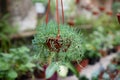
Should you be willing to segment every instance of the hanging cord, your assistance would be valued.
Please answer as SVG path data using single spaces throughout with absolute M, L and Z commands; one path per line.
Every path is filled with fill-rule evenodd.
M 61 0 L 62 12 L 62 19 L 64 25 L 64 14 L 63 5 L 63 1 Z
M 58 0 L 56 0 L 56 13 L 57 17 L 58 29 L 58 33 L 57 38 L 60 39 L 60 25 L 59 27 L 60 22 L 59 13 L 58 4 Z M 62 12 L 62 19 L 64 25 L 64 14 L 63 5 L 63 1 L 61 0 Z
M 59 13 L 58 4 L 58 0 L 56 0 L 56 17 L 58 25 L 58 30 L 57 39 L 60 39 L 60 28 L 59 23 L 60 25 L 59 20 Z
M 58 30 L 57 39 L 60 39 L 60 25 L 59 27 L 60 22 L 59 13 L 58 4 L 58 0 L 56 0 L 56 18 L 58 26 Z M 48 24 L 48 20 L 49 18 L 48 15 L 49 17 L 50 5 L 50 0 L 48 0 L 48 5 L 46 15 L 46 24 Z M 64 25 L 64 14 L 63 5 L 63 1 L 61 0 L 62 12 L 62 19 Z
M 50 0 L 48 0 L 48 5 L 46 15 L 46 24 L 48 24 L 48 19 L 50 8 Z

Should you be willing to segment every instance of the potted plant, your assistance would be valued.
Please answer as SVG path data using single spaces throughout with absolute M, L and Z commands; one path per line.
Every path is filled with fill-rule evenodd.
M 25 47 L 19 47 L 21 48 L 12 49 L 11 48 L 9 53 L 0 53 L 0 65 L 1 63 L 0 68 L 0 79 L 5 80 L 9 80 L 7 79 L 13 80 L 18 79 L 16 80 L 20 80 L 32 78 L 33 74 L 32 76 L 32 73 L 34 69 L 35 66 L 36 68 L 36 65 L 32 62 L 32 58 L 29 53 L 29 49 Z
M 75 26 L 81 27 L 85 25 L 90 25 L 90 20 L 85 17 L 84 15 L 79 15 L 81 16 L 76 16 L 75 21 Z
M 10 28 L 14 26 L 11 26 L 8 20 L 9 15 L 7 14 L 5 14 L 2 18 L 1 16 L 0 23 L 0 44 L 1 48 L 0 46 L 0 51 L 5 52 L 9 52 L 9 49 L 11 45 L 10 39 L 12 34 L 13 35 L 16 31 L 16 29 L 14 28 Z
M 88 60 L 88 63 L 91 65 L 93 65 L 97 62 L 99 62 L 101 56 L 99 52 L 95 46 L 91 43 L 88 44 L 87 42 L 86 46 L 87 50 L 86 55 L 85 55 Z
M 35 51 L 37 56 L 40 61 L 40 65 L 42 66 L 47 65 L 47 69 L 45 71 L 45 76 L 46 74 L 45 78 L 47 79 L 51 79 L 50 78 L 59 68 L 59 66 L 64 65 L 71 69 L 77 76 L 77 77 L 79 76 L 75 69 L 71 66 L 70 62 L 73 61 L 81 61 L 83 55 L 84 55 L 83 51 L 82 44 L 83 39 L 81 33 L 79 33 L 79 34 L 74 31 L 75 30 L 71 28 L 67 25 L 61 24 L 59 24 L 58 13 L 58 0 L 56 0 L 57 8 L 56 7 L 57 11 L 57 23 L 54 21 L 47 22 L 47 23 L 48 24 L 44 23 L 36 28 L 36 33 L 32 42 L 33 44 L 34 51 Z
M 113 44 L 116 50 L 116 51 L 120 51 L 120 40 L 119 42 L 120 38 L 119 35 L 119 31 L 116 31 L 114 37 Z
M 107 48 L 103 46 L 106 44 L 104 44 L 106 37 L 105 38 L 106 33 L 105 35 L 104 30 L 102 27 L 97 27 L 93 29 L 95 30 L 90 34 L 91 44 L 92 47 L 93 45 L 93 49 L 96 53 L 96 50 L 98 54 L 99 52 L 102 56 L 106 56 L 107 54 L 106 49 Z
M 81 59 L 83 55 L 82 48 L 82 41 L 81 43 L 82 39 L 81 40 L 82 36 L 82 35 L 77 33 L 72 29 L 68 26 L 66 25 L 60 25 L 61 34 L 60 34 L 63 41 L 61 42 L 62 46 L 59 50 L 59 52 L 55 52 L 50 50 L 47 45 L 46 42 L 49 37 L 54 37 L 52 38 L 56 37 L 57 31 L 57 25 L 56 23 L 52 21 L 53 22 L 49 22 L 48 25 L 44 24 L 38 27 L 37 27 L 36 31 L 37 29 L 37 33 L 34 38 L 33 43 L 34 48 L 36 52 L 37 53 L 38 53 L 40 60 L 41 64 L 49 64 L 49 63 L 51 64 L 53 62 L 60 62 L 58 61 L 69 62 L 78 60 L 82 60 Z M 70 40 L 71 43 L 67 51 L 65 48 L 67 42 L 68 43 L 69 43 Z M 55 46 L 54 43 L 53 46 Z M 74 55 L 75 54 L 77 55 Z

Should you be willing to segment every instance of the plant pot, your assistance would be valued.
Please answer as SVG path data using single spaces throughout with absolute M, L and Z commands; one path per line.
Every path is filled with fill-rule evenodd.
M 82 67 L 86 67 L 88 65 L 89 61 L 88 59 L 83 59 L 80 63 L 80 64 Z
M 58 80 L 58 76 L 56 71 L 51 78 L 47 79 L 48 80 Z
M 117 63 L 116 58 L 113 58 L 111 61 L 111 63 L 116 65 Z
M 99 77 L 98 75 L 98 80 L 103 80 L 103 76 L 104 72 L 105 71 L 100 72 Z
M 100 13 L 97 11 L 93 11 L 92 14 L 96 16 Z
M 82 72 L 81 71 L 83 67 L 81 64 L 75 61 L 72 62 L 72 63 L 74 67 L 75 67 L 78 72 Z
M 113 12 L 111 11 L 107 11 L 106 13 L 107 15 L 112 16 Z
M 34 74 L 35 78 L 39 79 L 43 79 L 44 80 L 45 78 L 45 71 L 42 71 L 36 68 L 34 71 Z
M 107 54 L 110 55 L 112 53 L 116 53 L 117 52 L 116 48 L 112 48 L 107 50 Z
M 60 50 L 62 49 L 63 52 L 66 52 L 69 47 L 70 47 L 71 41 L 67 39 L 65 39 L 69 41 L 65 41 L 68 43 L 63 43 L 63 40 L 62 39 L 54 38 L 48 38 L 48 41 L 47 39 L 46 44 L 50 51 L 53 51 L 59 53 Z
M 73 76 L 74 75 L 72 71 L 69 69 L 68 68 L 68 72 L 67 76 L 70 77 L 68 76 Z
M 31 78 L 32 78 L 32 73 L 28 71 L 28 73 L 27 71 L 24 75 L 20 75 L 16 80 L 27 80 Z
M 105 7 L 104 6 L 100 6 L 99 9 L 102 13 L 105 9 Z
M 118 21 L 120 24 L 120 13 L 117 14 Z
M 117 75 L 118 75 L 118 71 L 116 69 L 116 71 L 109 73 L 111 80 L 114 80 Z
M 95 59 L 97 63 L 98 62 L 100 61 L 100 57 L 96 57 Z
M 47 66 L 45 65 L 43 66 L 44 70 L 42 71 L 36 68 L 35 67 L 34 74 L 34 75 L 36 79 L 45 80 L 57 80 L 58 78 L 57 72 L 55 72 L 51 78 L 47 79 L 45 79 L 45 73 Z
M 70 26 L 74 26 L 76 24 L 72 21 L 68 21 L 67 24 Z
M 75 0 L 75 3 L 78 4 L 79 4 L 80 0 Z
M 89 58 L 89 65 L 93 65 L 97 62 L 96 61 L 94 58 L 95 57 L 91 58 Z
M 99 51 L 102 56 L 103 57 L 107 56 L 107 51 L 103 50 L 99 50 Z
M 81 72 L 82 69 L 88 65 L 89 60 L 87 59 L 83 59 L 78 65 L 78 62 L 74 61 L 73 60 L 72 64 L 76 69 L 78 72 Z M 70 69 L 69 70 L 67 76 L 73 76 L 74 75 Z
M 117 61 L 117 65 L 120 65 L 120 61 Z
M 118 52 L 120 51 L 120 45 L 116 46 L 117 53 Z

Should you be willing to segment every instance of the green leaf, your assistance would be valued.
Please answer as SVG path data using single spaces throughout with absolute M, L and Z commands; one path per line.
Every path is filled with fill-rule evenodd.
M 52 76 L 55 72 L 56 70 L 57 72 L 58 65 L 54 62 L 55 63 L 51 63 L 47 68 L 45 74 L 46 75 L 46 79 L 49 79 L 51 76 L 52 78 Z
M 69 68 L 76 76 L 77 77 L 79 77 L 79 73 L 71 63 L 66 63 L 65 66 Z
M 12 70 L 11 69 L 8 73 L 8 78 L 13 79 L 17 78 L 18 75 L 16 71 Z
M 36 66 L 35 64 L 31 63 L 27 63 L 26 66 L 28 68 L 32 68 Z
M 10 67 L 11 66 L 7 63 L 3 62 L 0 61 L 0 71 L 8 70 Z

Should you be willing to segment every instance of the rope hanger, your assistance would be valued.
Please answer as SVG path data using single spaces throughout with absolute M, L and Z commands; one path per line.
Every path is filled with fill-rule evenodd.
M 58 4 L 58 0 L 56 0 L 56 18 L 58 26 L 58 33 L 57 37 L 60 37 L 60 25 L 59 27 L 60 21 L 59 13 Z M 48 24 L 49 17 L 48 19 L 49 16 L 50 6 L 50 0 L 48 0 L 48 6 L 46 14 L 46 24 Z M 62 13 L 62 19 L 64 25 L 64 14 L 63 5 L 63 1 L 61 0 Z

